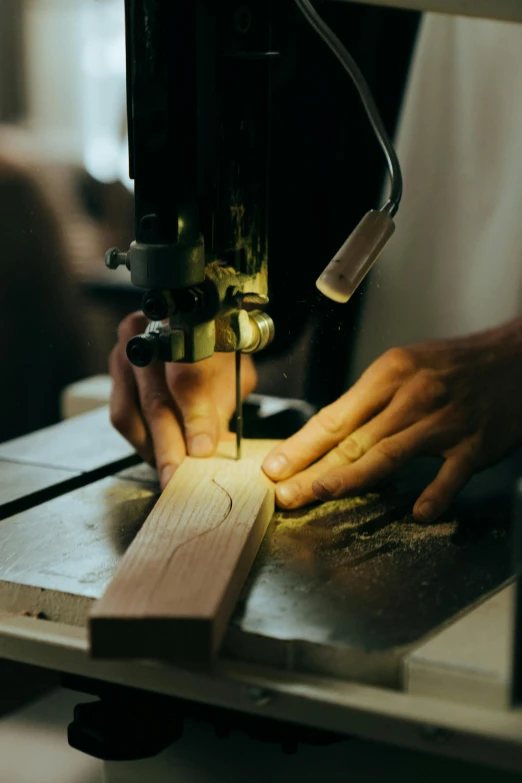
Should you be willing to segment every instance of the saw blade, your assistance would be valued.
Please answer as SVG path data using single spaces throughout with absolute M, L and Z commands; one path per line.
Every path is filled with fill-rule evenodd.
M 236 400 L 235 422 L 236 436 L 236 459 L 241 460 L 241 451 L 243 431 L 243 416 L 242 405 L 241 382 L 241 352 L 237 351 L 235 355 L 235 378 Z

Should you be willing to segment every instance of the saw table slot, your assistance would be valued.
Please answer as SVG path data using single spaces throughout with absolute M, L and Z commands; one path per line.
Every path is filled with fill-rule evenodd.
M 0 445 L 0 521 L 105 477 L 139 464 L 141 460 L 127 443 L 110 427 L 108 409 L 103 408 Z
M 93 483 L 112 474 L 125 469 L 139 462 L 140 458 L 136 454 L 87 473 L 77 473 L 14 462 L 8 462 L 0 459 L 0 521 L 22 512 L 72 491 Z
M 0 459 L 20 463 L 80 473 L 92 473 L 103 468 L 119 464 L 123 460 L 134 457 L 134 449 L 110 425 L 108 407 L 104 407 L 0 445 Z

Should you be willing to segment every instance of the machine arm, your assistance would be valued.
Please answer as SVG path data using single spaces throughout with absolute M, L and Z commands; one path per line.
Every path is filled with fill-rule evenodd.
M 127 351 L 130 361 L 141 367 L 155 360 L 193 362 L 207 358 L 217 351 L 253 352 L 264 348 L 273 337 L 273 322 L 261 309 L 268 301 L 266 228 L 270 63 L 276 54 L 270 51 L 271 23 L 270 2 L 254 2 L 240 14 L 234 2 L 215 3 L 211 0 L 126 0 L 127 91 L 130 173 L 135 182 L 135 241 L 126 253 L 114 248 L 106 254 L 106 263 L 111 269 L 124 264 L 130 269 L 132 283 L 144 290 L 142 308 L 151 323 L 145 334 L 130 341 Z

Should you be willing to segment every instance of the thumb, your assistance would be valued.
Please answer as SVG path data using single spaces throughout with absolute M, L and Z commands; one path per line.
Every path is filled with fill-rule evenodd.
M 179 414 L 184 433 L 188 454 L 193 457 L 210 457 L 215 451 L 219 440 L 220 424 L 219 416 L 214 399 L 211 378 L 211 374 L 204 361 L 194 365 L 167 365 L 167 383 Z

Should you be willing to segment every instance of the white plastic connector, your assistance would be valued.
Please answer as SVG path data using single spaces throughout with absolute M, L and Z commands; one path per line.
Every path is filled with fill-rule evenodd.
M 340 303 L 347 303 L 380 255 L 395 231 L 395 224 L 388 212 L 371 211 L 361 221 L 316 282 L 318 290 L 331 300 Z

